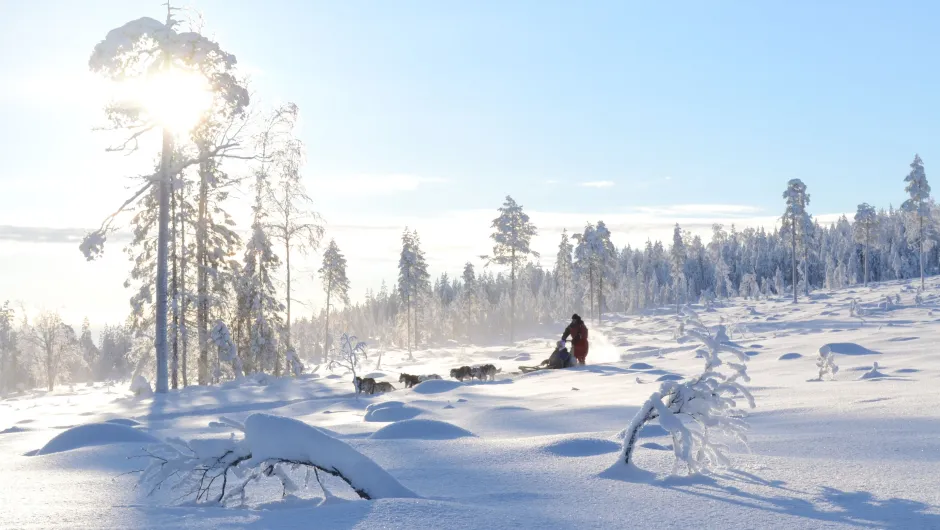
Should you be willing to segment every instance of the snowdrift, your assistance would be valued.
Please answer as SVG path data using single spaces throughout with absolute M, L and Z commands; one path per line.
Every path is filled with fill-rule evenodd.
M 828 343 L 821 347 L 821 349 L 828 347 L 831 352 L 834 353 L 844 355 L 880 355 L 880 352 L 874 351 L 864 347 L 856 343 Z
M 545 447 L 546 451 L 556 456 L 569 457 L 582 457 L 595 456 L 618 452 L 621 448 L 621 444 L 610 440 L 595 438 L 575 438 L 555 442 Z
M 421 383 L 413 387 L 413 391 L 420 394 L 436 394 L 451 391 L 463 385 L 460 382 L 441 379 L 442 380 L 429 380 Z
M 146 444 L 161 443 L 158 439 L 149 434 L 129 426 L 113 423 L 92 423 L 71 428 L 57 435 L 44 445 L 35 455 L 43 455 L 69 451 L 84 447 L 122 443 L 142 443 Z
M 398 401 L 390 401 L 388 402 L 378 403 L 372 404 L 367 407 L 363 420 L 367 422 L 394 422 L 412 419 L 426 411 L 416 407 L 406 405 L 402 402 Z
M 348 479 L 355 488 L 367 494 L 371 499 L 390 498 L 419 498 L 416 494 L 401 484 L 377 464 L 342 441 L 334 438 L 316 428 L 298 420 L 256 412 L 245 420 L 245 443 L 250 450 L 252 456 L 250 464 L 273 460 L 307 461 L 325 469 L 334 469 Z
M 371 439 L 410 439 L 433 440 L 446 440 L 467 437 L 475 437 L 473 433 L 449 423 L 435 420 L 419 419 L 413 419 L 396 422 L 386 426 L 373 433 Z

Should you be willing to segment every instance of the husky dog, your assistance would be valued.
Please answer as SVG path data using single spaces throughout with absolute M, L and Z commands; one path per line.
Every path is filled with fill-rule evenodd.
M 443 379 L 439 375 L 435 374 L 431 374 L 427 375 L 423 375 L 419 376 L 418 377 L 421 383 L 422 382 L 429 380 L 439 380 Z
M 496 367 L 492 364 L 486 364 L 479 367 L 477 377 L 483 381 L 490 380 L 495 382 L 495 376 L 498 371 Z
M 384 381 L 378 382 L 374 384 L 372 393 L 381 393 L 393 391 L 395 390 L 394 386 L 391 383 Z
M 472 373 L 472 369 L 468 366 L 464 366 L 455 369 L 451 369 L 450 374 L 451 377 L 458 380 L 462 382 L 466 379 L 473 377 Z
M 355 378 L 355 382 L 357 389 L 357 394 L 360 393 L 373 394 L 376 385 L 376 381 L 372 377 L 362 378 L 358 376 Z
M 405 388 L 410 388 L 420 383 L 422 379 L 418 376 L 402 373 L 399 378 L 399 382 L 405 384 Z

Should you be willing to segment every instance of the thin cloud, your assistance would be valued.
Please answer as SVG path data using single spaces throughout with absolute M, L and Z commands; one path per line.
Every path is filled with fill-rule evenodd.
M 757 214 L 761 212 L 761 208 L 745 205 L 723 204 L 681 204 L 675 205 L 649 207 L 640 207 L 636 208 L 637 212 L 650 215 L 661 216 L 674 216 L 678 217 L 699 216 L 712 216 L 729 217 L 749 215 L 748 216 Z
M 421 187 L 428 185 L 441 184 L 449 182 L 445 179 L 436 177 L 423 177 L 405 174 L 388 174 L 384 175 L 358 175 L 317 178 L 313 181 L 321 183 L 342 184 L 332 189 L 330 193 L 348 193 L 358 195 L 383 195 L 414 191 Z
M 607 188 L 612 187 L 616 184 L 612 181 L 608 181 L 593 181 L 583 182 L 579 185 L 583 187 L 594 188 Z
M 79 243 L 91 230 L 83 228 L 61 228 L 26 226 L 0 225 L 0 241 L 9 241 L 31 243 Z M 125 241 L 130 239 L 128 233 L 118 232 L 109 236 L 109 240 Z

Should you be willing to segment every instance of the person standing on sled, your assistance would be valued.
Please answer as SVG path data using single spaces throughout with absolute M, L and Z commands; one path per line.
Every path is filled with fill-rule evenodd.
M 570 336 L 572 340 L 572 352 L 579 365 L 584 365 L 586 357 L 588 353 L 589 346 L 588 339 L 588 329 L 579 315 L 573 313 L 571 323 L 565 330 L 561 340 L 564 341 Z

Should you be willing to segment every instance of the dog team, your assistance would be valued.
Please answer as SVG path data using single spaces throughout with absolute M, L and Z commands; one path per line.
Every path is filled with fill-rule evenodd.
M 486 364 L 481 366 L 464 366 L 450 370 L 450 376 L 462 382 L 468 379 L 473 380 L 478 379 L 482 381 L 494 381 L 496 374 L 500 371 L 492 364 Z M 358 393 L 372 394 L 394 391 L 395 387 L 391 383 L 384 381 L 377 382 L 374 378 L 355 376 L 355 385 Z M 411 388 L 427 380 L 438 380 L 443 379 L 437 374 L 424 375 L 414 375 L 403 373 L 399 376 L 399 382 L 404 384 L 406 388 Z

